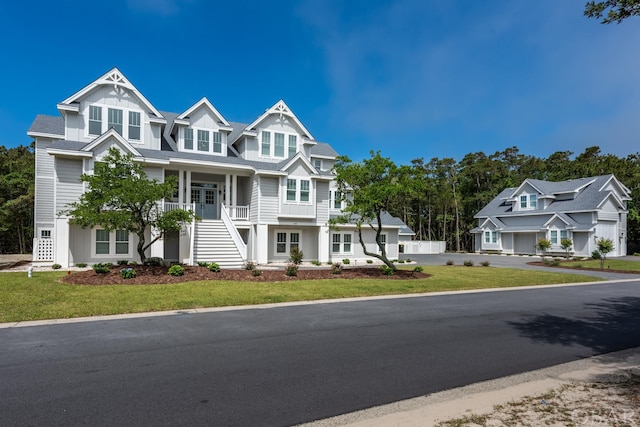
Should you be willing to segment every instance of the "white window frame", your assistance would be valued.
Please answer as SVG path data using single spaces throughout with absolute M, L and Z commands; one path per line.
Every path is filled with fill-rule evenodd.
M 128 237 L 127 244 L 127 253 L 117 253 L 117 245 L 116 234 L 127 230 L 114 230 L 108 233 L 109 238 L 108 243 L 108 253 L 104 254 L 98 254 L 96 246 L 98 242 L 97 237 L 97 231 L 105 231 L 101 228 L 93 228 L 91 231 L 91 256 L 94 258 L 117 258 L 124 259 L 133 257 L 133 250 L 132 233 L 127 232 Z
M 553 229 L 549 230 L 549 239 L 550 241 L 553 246 L 560 246 L 559 239 L 558 235 L 559 237 L 558 229 Z
M 295 247 L 301 248 L 302 234 L 302 230 L 290 229 L 275 229 L 274 232 L 274 255 L 277 257 L 281 257 L 283 256 L 290 257 L 291 250 L 292 246 Z M 278 252 L 278 244 L 285 244 L 285 252 Z M 280 234 L 285 234 L 285 242 L 279 242 L 278 240 Z M 292 242 L 292 234 L 297 234 L 298 240 L 297 242 Z
M 385 252 L 386 253 L 388 253 L 388 236 L 386 232 L 382 232 L 381 234 L 380 232 L 380 237 L 383 241 Z M 374 236 L 374 242 L 375 248 L 378 254 L 381 254 L 381 251 L 376 241 L 375 240 L 375 233 Z
M 224 155 L 226 147 L 226 138 L 224 133 L 214 129 L 191 126 L 181 126 L 178 137 L 180 151 L 218 155 Z M 207 150 L 200 150 L 200 135 L 207 135 L 208 141 L 201 140 L 207 143 Z M 187 147 L 187 132 L 191 132 L 190 144 L 191 142 L 191 148 Z
M 259 144 L 260 147 L 259 152 L 259 157 L 264 158 L 268 158 L 283 159 L 291 157 L 298 152 L 298 141 L 299 139 L 298 134 L 272 130 L 264 129 L 260 131 Z M 281 155 L 276 153 L 277 150 L 276 145 L 276 135 L 282 135 L 283 140 L 280 149 L 282 150 Z M 295 141 L 295 153 L 292 154 L 292 142 Z
M 87 132 L 89 136 L 99 136 L 104 132 L 102 131 L 103 123 L 102 114 L 103 110 L 102 106 L 98 105 L 89 105 L 88 109 L 88 113 Z M 99 133 L 92 133 L 90 132 L 92 122 L 100 124 L 100 129 Z M 98 112 L 99 118 L 94 117 Z
M 331 235 L 331 253 L 334 254 L 353 255 L 354 239 L 354 232 L 333 232 Z M 338 250 L 336 252 L 335 248 L 336 244 L 338 246 Z M 346 245 L 350 245 L 348 249 L 346 249 Z
M 498 244 L 498 240 L 499 232 L 495 230 L 485 230 L 484 233 L 484 241 L 483 239 L 484 244 L 492 245 L 496 245 Z
M 141 132 L 142 128 L 141 123 L 141 116 L 142 118 L 141 112 L 132 110 L 128 110 L 128 136 L 130 140 L 135 141 L 141 141 L 141 137 L 142 133 Z M 137 129 L 138 133 L 138 137 L 134 139 L 131 135 L 132 133 L 132 129 Z M 137 114 L 137 119 L 137 123 L 134 123 L 136 120 L 132 120 Z
M 311 179 L 308 177 L 294 177 L 292 176 L 284 178 L 283 191 L 283 203 L 288 204 L 295 204 L 308 205 L 312 204 L 314 190 Z M 304 201 L 301 199 L 304 193 L 308 194 L 308 200 Z M 289 196 L 292 191 L 295 195 L 295 200 L 290 200 Z M 308 190 L 303 190 L 303 182 L 308 183 Z M 294 187 L 290 190 L 289 186 L 289 182 L 294 183 Z
M 533 210 L 537 209 L 537 202 L 538 204 L 537 194 L 520 194 L 518 204 L 520 210 Z
M 333 211 L 340 211 L 344 209 L 346 204 L 344 200 L 342 200 L 342 197 L 340 191 L 336 189 L 332 190 L 330 190 L 329 202 L 330 204 L 329 208 Z M 340 207 L 336 207 L 337 202 L 339 202 Z
M 85 129 L 84 133 L 86 138 L 94 138 L 105 133 L 105 132 L 109 130 L 109 109 L 122 111 L 122 129 L 121 136 L 133 144 L 142 144 L 144 140 L 145 125 L 143 127 L 144 119 L 144 115 L 142 110 L 98 103 L 94 103 L 87 105 L 85 115 Z M 100 135 L 89 133 L 90 121 L 97 121 L 90 118 L 91 107 L 98 108 L 100 109 L 101 122 L 101 130 Z M 129 136 L 130 116 L 130 112 L 139 113 L 139 139 L 131 139 Z

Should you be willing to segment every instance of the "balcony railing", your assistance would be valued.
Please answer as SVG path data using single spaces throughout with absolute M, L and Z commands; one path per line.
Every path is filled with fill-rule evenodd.
M 249 218 L 249 206 L 230 206 L 228 209 L 229 215 L 231 219 L 236 220 L 248 220 Z

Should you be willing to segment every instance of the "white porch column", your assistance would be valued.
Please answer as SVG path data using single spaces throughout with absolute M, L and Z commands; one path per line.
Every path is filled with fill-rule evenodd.
M 178 202 L 181 206 L 185 201 L 185 185 L 184 172 L 183 170 L 179 170 L 179 179 L 178 188 L 179 186 Z
M 231 177 L 228 173 L 225 176 L 225 189 L 224 200 L 224 204 L 228 211 L 230 211 L 230 204 L 231 184 Z
M 257 261 L 258 264 L 264 264 L 268 263 L 268 249 L 269 245 L 268 232 L 268 224 L 258 224 L 257 229 L 255 245 L 256 249 Z
M 55 234 L 54 263 L 60 264 L 64 269 L 69 267 L 70 254 L 69 237 L 70 232 L 69 221 L 69 217 L 55 218 Z
M 231 196 L 232 194 L 231 202 L 231 206 L 236 207 L 237 205 L 237 196 L 238 192 L 237 183 L 237 175 L 233 175 L 231 176 L 232 182 L 232 191 Z
M 319 262 L 324 263 L 328 262 L 330 258 L 330 235 L 328 226 L 320 226 L 318 234 L 318 257 Z
M 190 204 L 192 203 L 191 196 L 191 171 L 187 169 L 186 174 L 186 203 Z

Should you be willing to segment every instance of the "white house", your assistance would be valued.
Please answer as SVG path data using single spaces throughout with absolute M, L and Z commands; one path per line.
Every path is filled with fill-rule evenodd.
M 547 238 L 552 244 L 551 252 L 562 253 L 561 239 L 572 239 L 572 254 L 579 256 L 591 256 L 592 252 L 597 249 L 596 241 L 601 238 L 612 239 L 615 249 L 608 256 L 626 256 L 627 222 L 627 201 L 631 200 L 630 196 L 631 192 L 613 175 L 599 176 L 559 182 L 527 179 L 518 188 L 508 188 L 503 191 L 479 212 L 475 216 L 478 220 L 478 226 L 471 231 L 475 236 L 476 252 L 493 252 L 509 254 L 536 254 L 536 244 L 539 238 Z
M 148 177 L 162 180 L 168 176 L 178 176 L 179 185 L 172 199 L 163 201 L 164 209 L 194 209 L 201 220 L 154 244 L 147 255 L 190 264 L 200 261 L 215 261 L 226 267 L 238 267 L 248 261 L 263 263 L 287 261 L 292 248 L 300 247 L 306 260 L 326 261 L 364 258 L 353 227 L 345 226 L 338 230 L 329 229 L 329 216 L 339 214 L 341 206 L 333 182 L 332 168 L 337 154 L 329 144 L 317 141 L 285 103 L 280 100 L 249 124 L 228 121 L 207 98 L 203 98 L 182 113 L 160 112 L 118 69 L 114 68 L 57 105 L 60 116 L 37 115 L 27 134 L 35 139 L 36 173 L 34 263 L 57 263 L 65 267 L 77 264 L 137 259 L 135 236 L 122 230 L 83 229 L 71 223 L 62 212 L 86 190 L 79 178 L 84 173 L 91 173 L 95 163 L 113 146 L 134 156 L 135 161 L 143 163 Z M 399 230 L 406 231 L 404 222 L 390 216 L 383 226 L 389 258 L 398 257 Z M 372 235 L 366 234 L 366 241 L 375 246 Z

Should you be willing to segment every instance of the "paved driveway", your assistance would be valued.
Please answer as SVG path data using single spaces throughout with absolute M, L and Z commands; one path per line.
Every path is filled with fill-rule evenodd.
M 472 260 L 476 266 L 485 261 L 489 261 L 491 266 L 503 268 L 512 268 L 551 271 L 562 273 L 575 273 L 602 278 L 609 280 L 632 279 L 637 278 L 639 275 L 620 273 L 583 270 L 579 271 L 568 269 L 549 267 L 536 266 L 527 264 L 540 260 L 540 256 L 517 256 L 495 255 L 468 253 L 461 254 L 455 253 L 420 255 L 419 254 L 401 255 L 401 259 L 410 259 L 416 262 L 420 265 L 446 265 L 448 260 L 453 260 L 456 265 L 462 265 L 465 260 Z M 616 259 L 622 259 L 640 262 L 640 257 L 629 256 Z

